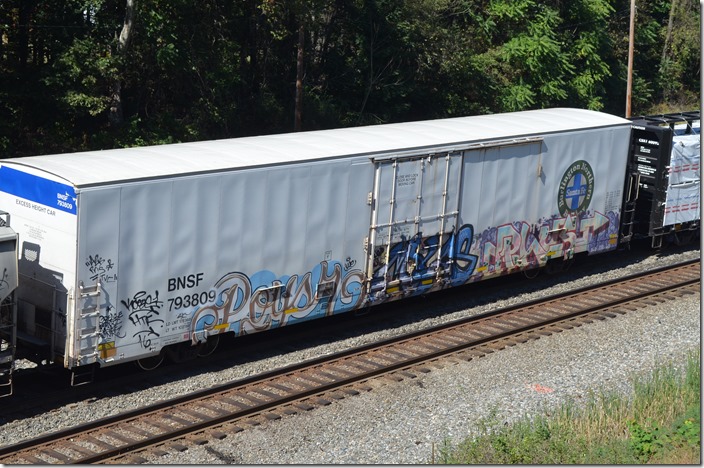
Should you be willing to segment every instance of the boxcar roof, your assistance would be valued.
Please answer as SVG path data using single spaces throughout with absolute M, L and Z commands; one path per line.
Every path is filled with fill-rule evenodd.
M 120 183 L 132 181 L 239 169 L 243 168 L 358 155 L 376 155 L 442 146 L 459 148 L 474 143 L 566 131 L 627 124 L 631 121 L 608 114 L 580 109 L 556 108 L 508 113 L 326 130 L 152 146 L 28 157 L 3 160 L 3 164 L 28 166 L 60 177 L 77 187 Z

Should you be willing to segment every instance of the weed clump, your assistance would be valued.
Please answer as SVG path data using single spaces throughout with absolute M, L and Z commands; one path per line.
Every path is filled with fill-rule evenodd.
M 590 393 L 585 404 L 565 403 L 549 416 L 525 417 L 512 424 L 500 423 L 497 408 L 477 425 L 475 436 L 454 446 L 448 439 L 442 442 L 438 456 L 433 454 L 432 463 L 453 464 L 637 464 L 646 463 L 669 464 L 699 464 L 701 444 L 700 389 L 700 353 L 697 349 L 689 354 L 684 369 L 670 362 L 659 367 L 649 375 L 633 378 L 633 395 L 626 396 L 613 393 Z

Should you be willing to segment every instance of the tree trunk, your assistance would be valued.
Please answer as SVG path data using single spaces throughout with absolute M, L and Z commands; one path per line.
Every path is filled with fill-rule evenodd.
M 666 59 L 669 46 L 671 39 L 677 0 L 671 0 L 671 6 L 669 14 L 668 24 L 662 52 L 661 61 L 661 67 Z
M 298 33 L 297 65 L 296 70 L 296 89 L 295 94 L 294 131 L 300 131 L 302 124 L 302 110 L 303 88 L 302 82 L 303 78 L 303 68 L 304 46 L 305 38 L 303 21 L 301 20 Z
M 135 13 L 135 0 L 126 0 L 126 11 L 122 29 L 117 40 L 116 56 L 118 63 L 122 61 L 131 40 Z M 109 118 L 110 125 L 118 126 L 122 124 L 124 120 L 123 111 L 123 107 L 121 97 L 121 90 L 122 86 L 121 73 L 118 72 L 118 76 L 114 78 L 111 91 L 111 98 L 112 102 L 110 107 Z
M 17 55 L 18 63 L 18 68 L 20 72 L 20 76 L 24 76 L 26 70 L 29 57 L 29 43 L 30 21 L 32 9 L 35 7 L 34 2 L 24 1 L 19 1 L 18 22 L 18 51 Z

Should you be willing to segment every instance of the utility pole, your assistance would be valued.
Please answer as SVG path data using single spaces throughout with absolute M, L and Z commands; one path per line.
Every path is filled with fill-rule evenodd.
M 626 95 L 626 104 L 625 117 L 627 118 L 631 117 L 631 108 L 632 86 L 633 59 L 634 49 L 634 36 L 635 14 L 635 0 L 631 0 L 630 9 L 629 45 L 628 56 L 627 86 Z

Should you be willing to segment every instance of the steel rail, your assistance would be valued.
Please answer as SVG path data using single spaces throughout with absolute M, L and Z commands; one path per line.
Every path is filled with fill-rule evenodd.
M 501 326 L 489 323 L 492 318 L 509 315 L 516 311 L 534 308 L 544 303 L 557 303 L 571 297 L 576 298 L 588 292 L 605 291 L 617 285 L 627 283 L 641 283 L 641 279 L 656 276 L 678 268 L 692 271 L 699 260 L 694 260 L 680 264 L 605 282 L 596 286 L 586 287 L 436 326 L 431 328 L 307 361 L 246 379 L 165 401 L 152 406 L 102 419 L 10 446 L 0 448 L 0 462 L 12 461 L 15 454 L 42 446 L 46 447 L 55 441 L 68 440 L 80 434 L 134 420 L 148 414 L 157 414 L 166 409 L 174 409 L 195 399 L 217 398 L 237 389 L 248 390 L 256 393 L 256 384 L 263 388 L 275 379 L 301 378 L 301 372 L 307 369 L 313 372 L 326 370 L 322 367 L 335 361 L 338 371 L 355 357 L 377 352 L 376 358 L 367 358 L 373 368 L 356 374 L 348 371 L 349 377 L 336 377 L 326 382 L 322 380 L 316 385 L 302 385 L 303 389 L 268 401 L 263 400 L 249 407 L 241 408 L 238 412 L 225 411 L 218 415 L 138 441 L 129 442 L 113 448 L 104 447 L 99 453 L 85 453 L 76 459 L 63 455 L 64 462 L 85 464 L 98 462 L 147 447 L 249 416 L 266 414 L 270 409 L 301 401 L 341 388 L 346 388 L 349 394 L 358 393 L 353 389 L 355 384 L 441 358 L 474 347 L 479 347 L 506 337 L 520 335 L 583 315 L 619 306 L 642 296 L 619 297 L 586 307 L 580 307 L 570 312 L 550 312 L 551 317 L 544 317 L 529 321 L 525 318 L 503 320 L 525 321 L 525 325 L 517 326 L 498 332 L 480 332 L 481 326 L 502 330 Z M 428 348 L 417 355 L 405 350 L 405 356 L 387 365 L 374 362 L 385 349 L 400 346 L 405 343 Z M 471 326 L 479 337 L 470 338 L 451 344 L 459 339 L 456 331 L 449 339 L 450 345 L 444 345 L 448 338 L 436 337 L 432 344 L 422 343 L 422 339 L 449 330 L 458 330 Z M 652 287 L 644 294 L 648 297 L 660 294 L 672 288 L 671 283 L 656 287 Z M 689 279 L 680 283 L 679 287 L 701 281 L 698 267 L 695 274 L 689 273 Z M 49 456 L 62 461 L 61 453 L 51 449 L 46 449 Z M 48 463 L 42 459 L 30 456 L 22 459 L 32 462 Z

